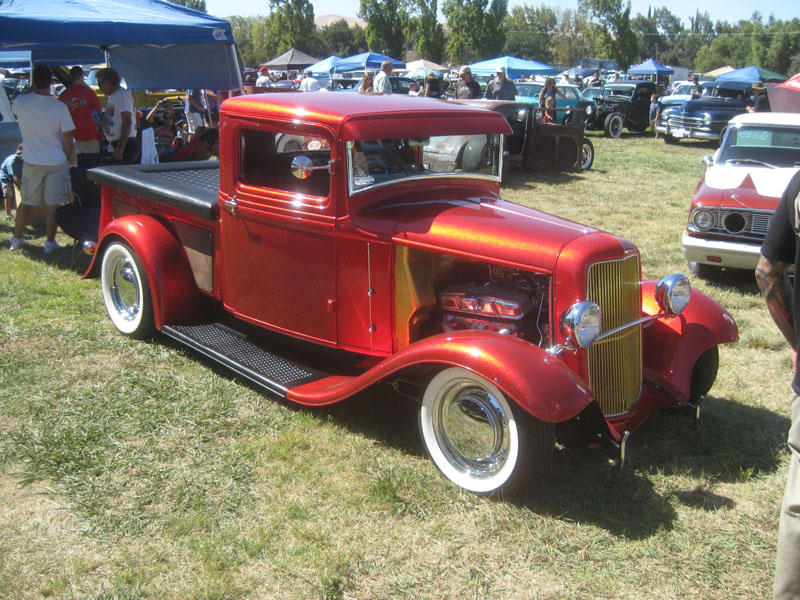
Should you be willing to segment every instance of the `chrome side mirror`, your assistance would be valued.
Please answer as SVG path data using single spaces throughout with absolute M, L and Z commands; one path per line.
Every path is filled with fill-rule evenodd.
M 308 179 L 311 175 L 312 172 L 320 170 L 328 170 L 331 174 L 332 161 L 329 161 L 327 164 L 314 166 L 312 160 L 307 156 L 301 155 L 294 158 L 291 163 L 291 172 L 297 179 Z

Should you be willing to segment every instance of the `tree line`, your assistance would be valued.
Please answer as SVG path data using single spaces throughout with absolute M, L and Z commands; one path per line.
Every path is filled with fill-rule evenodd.
M 446 22 L 439 23 L 439 0 L 361 0 L 358 16 L 366 22 L 366 27 L 350 26 L 344 19 L 319 29 L 315 26 L 313 6 L 309 0 L 270 0 L 268 16 L 230 16 L 234 37 L 245 65 L 256 66 L 292 48 L 323 58 L 331 55 L 348 56 L 369 50 L 403 60 L 406 51 L 415 51 L 419 56 L 438 63 L 464 64 L 504 55 L 511 55 L 555 65 L 572 66 L 577 59 L 590 57 L 615 59 L 622 70 L 651 57 L 664 64 L 683 66 L 703 72 L 727 65 L 738 67 L 754 65 L 789 76 L 800 71 L 800 19 L 783 21 L 754 12 L 750 19 L 736 22 L 712 21 L 708 13 L 697 11 L 686 23 L 665 7 L 650 9 L 647 15 L 631 15 L 631 2 L 620 0 L 579 0 L 578 10 L 562 9 L 543 4 L 508 7 L 508 0 L 442 0 L 441 10 Z M 174 0 L 179 4 L 205 11 L 205 0 Z

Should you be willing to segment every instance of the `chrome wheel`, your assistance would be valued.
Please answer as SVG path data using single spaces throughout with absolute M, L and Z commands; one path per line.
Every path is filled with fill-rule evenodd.
M 107 311 L 112 322 L 121 333 L 134 337 L 146 337 L 152 335 L 154 329 L 149 287 L 138 259 L 130 248 L 126 244 L 114 242 L 108 247 L 104 255 L 101 270 L 101 284 Z
M 445 369 L 434 376 L 426 387 L 420 411 L 420 428 L 427 451 L 439 470 L 453 483 L 471 492 L 484 493 L 509 490 L 512 485 L 521 482 L 527 483 L 532 469 L 543 459 L 547 459 L 552 448 L 552 436 L 539 436 L 549 448 L 542 452 L 537 448 L 538 457 L 529 456 L 532 447 L 540 444 L 527 445 L 527 436 L 539 433 L 536 429 L 528 431 L 521 424 L 521 410 L 511 406 L 503 394 L 494 384 L 462 368 L 453 367 Z M 549 426 L 526 415 L 529 420 L 544 426 L 550 431 Z
M 592 142 L 584 138 L 581 151 L 581 169 L 586 170 L 590 169 L 593 163 L 594 157 L 594 150 Z

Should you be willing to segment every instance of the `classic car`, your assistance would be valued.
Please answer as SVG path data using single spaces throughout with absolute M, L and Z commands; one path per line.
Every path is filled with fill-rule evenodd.
M 577 172 L 590 169 L 594 159 L 594 147 L 591 141 L 584 136 L 583 127 L 541 123 L 541 110 L 535 108 L 528 102 L 493 100 L 450 100 L 457 103 L 485 108 L 503 114 L 513 131 L 504 138 L 504 158 L 502 176 L 504 180 L 512 167 L 533 171 L 546 170 Z M 479 142 L 472 138 L 459 136 L 458 139 L 450 139 L 449 152 L 460 154 L 461 160 L 466 166 L 476 161 L 481 152 Z
M 529 103 L 539 109 L 539 95 L 544 85 L 542 82 L 515 82 L 517 89 L 516 101 Z M 558 84 L 555 88 L 562 93 L 564 97 L 556 95 L 556 108 L 572 108 L 576 107 L 580 101 L 584 100 L 579 87 L 574 85 Z M 563 115 L 567 113 L 559 113 Z
M 760 249 L 773 214 L 790 179 L 800 167 L 800 114 L 788 113 L 747 113 L 735 117 L 731 120 L 721 146 L 712 156 L 704 159 L 708 167 L 695 192 L 682 242 L 685 256 L 693 273 L 704 276 L 714 275 L 721 267 L 748 269 L 754 269 L 759 259 Z
M 651 96 L 657 92 L 657 85 L 653 82 L 648 81 L 608 83 L 603 88 L 603 95 L 591 101 L 584 101 L 579 103 L 577 107 L 583 111 L 572 111 L 565 120 L 569 124 L 583 123 L 586 129 L 595 130 L 603 130 L 608 137 L 619 138 L 625 126 L 632 131 L 643 132 L 649 125 L 649 107 L 651 100 Z
M 665 143 L 677 143 L 682 139 L 718 140 L 729 120 L 735 116 L 746 112 L 750 84 L 745 82 L 731 81 L 709 81 L 700 83 L 704 91 L 699 98 L 691 99 L 679 104 L 665 107 L 661 110 L 656 130 L 664 134 Z
M 716 380 L 719 344 L 736 341 L 738 333 L 730 314 L 680 274 L 642 281 L 640 251 L 624 238 L 501 199 L 502 136 L 512 129 L 498 112 L 434 99 L 361 95 L 298 93 L 239 95 L 221 106 L 220 161 L 98 167 L 88 176 L 102 187 L 99 239 L 86 247 L 93 257 L 86 276 L 99 275 L 104 304 L 112 324 L 124 336 L 149 339 L 157 330 L 282 398 L 306 406 L 329 405 L 371 388 L 373 402 L 383 401 L 389 387 L 418 403 L 420 439 L 435 465 L 454 484 L 477 494 L 535 488 L 552 457 L 555 442 L 594 446 L 604 443 L 622 459 L 629 435 L 659 408 L 696 406 Z M 483 162 L 471 173 L 452 168 L 431 154 L 439 136 L 486 136 Z M 318 139 L 299 151 L 278 152 L 275 143 L 280 133 Z
M 691 82 L 682 82 L 674 85 L 669 94 L 664 95 L 659 98 L 659 102 L 663 108 L 664 107 L 682 103 L 692 99 L 692 91 L 695 83 Z

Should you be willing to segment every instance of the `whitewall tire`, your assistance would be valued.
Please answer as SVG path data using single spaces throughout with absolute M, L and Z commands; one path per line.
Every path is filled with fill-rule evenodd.
M 101 269 L 101 285 L 106 309 L 113 324 L 122 334 L 139 339 L 151 337 L 155 331 L 150 287 L 139 259 L 127 244 L 120 242 L 113 242 L 107 248 L 104 254 Z
M 437 467 L 451 482 L 468 491 L 481 494 L 516 491 L 522 485 L 529 485 L 533 476 L 543 469 L 549 461 L 553 446 L 553 426 L 533 418 L 508 400 L 493 383 L 461 367 L 449 367 L 434 375 L 425 389 L 419 415 L 420 430 L 427 452 Z

